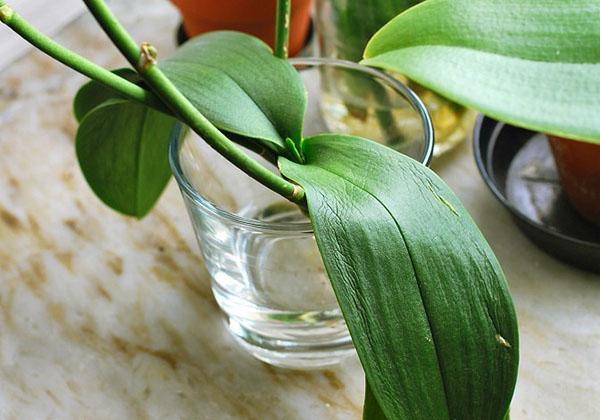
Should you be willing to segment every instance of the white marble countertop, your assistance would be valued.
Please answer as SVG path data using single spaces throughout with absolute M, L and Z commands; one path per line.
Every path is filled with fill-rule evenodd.
M 318 372 L 293 372 L 268 367 L 252 359 L 230 339 L 213 298 L 184 206 L 174 183 L 170 185 L 157 208 L 141 223 L 121 216 L 104 207 L 90 192 L 76 165 L 73 142 L 76 125 L 70 113 L 72 95 L 83 79 L 35 51 L 3 71 L 0 86 L 0 418 L 41 418 L 360 419 L 363 391 L 363 374 L 355 358 L 336 368 Z M 599 419 L 600 411 L 600 276 L 578 271 L 542 253 L 519 232 L 510 217 L 486 189 L 477 172 L 468 143 L 436 163 L 435 168 L 464 201 L 495 250 L 507 274 L 518 311 L 522 345 L 520 375 L 512 410 L 514 419 Z M 151 40 L 165 56 L 173 49 L 173 34 L 178 18 L 172 7 L 163 0 L 116 3 L 124 22 L 138 40 Z M 87 15 L 60 32 L 58 40 L 106 67 L 119 67 L 123 61 Z
M 85 5 L 78 0 L 11 0 L 10 5 L 29 21 L 33 25 L 45 34 L 51 36 L 77 17 L 82 14 L 85 9 Z M 23 42 L 19 36 L 3 25 L 0 25 L 0 38 L 2 41 L 0 44 L 0 70 L 33 48 L 28 44 Z

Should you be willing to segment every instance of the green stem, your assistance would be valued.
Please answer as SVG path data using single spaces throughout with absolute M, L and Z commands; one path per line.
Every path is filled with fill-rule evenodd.
M 118 48 L 165 104 L 169 106 L 177 116 L 205 140 L 212 147 L 236 166 L 262 184 L 290 200 L 299 203 L 304 201 L 304 190 L 300 187 L 275 174 L 244 153 L 235 143 L 230 140 L 209 121 L 173 84 L 156 65 L 156 50 L 148 44 L 144 43 L 140 48 L 120 24 L 110 10 L 102 0 L 83 0 L 100 25 Z
M 224 135 L 239 146 L 251 151 L 263 158 L 271 164 L 276 167 L 278 163 L 279 154 L 273 150 L 257 142 L 250 138 L 235 134 L 231 132 L 223 131 Z
M 28 42 L 51 57 L 80 73 L 109 87 L 125 97 L 136 101 L 163 112 L 167 111 L 161 101 L 151 92 L 91 62 L 83 57 L 64 47 L 42 34 L 2 1 L 0 1 L 0 20 Z
M 134 68 L 138 69 L 140 64 L 141 50 L 139 46 L 124 28 L 103 1 L 93 0 L 83 0 L 89 10 L 114 44 Z
M 288 55 L 289 34 L 291 14 L 291 0 L 277 0 L 276 34 L 274 54 L 275 56 L 283 59 L 287 59 Z
M 257 181 L 288 199 L 299 203 L 304 197 L 304 193 L 302 189 L 270 171 L 247 155 L 204 117 L 170 81 L 155 64 L 148 64 L 145 68 L 143 75 L 148 84 L 153 87 L 166 104 L 173 108 L 182 119 L 211 146 L 231 162 Z

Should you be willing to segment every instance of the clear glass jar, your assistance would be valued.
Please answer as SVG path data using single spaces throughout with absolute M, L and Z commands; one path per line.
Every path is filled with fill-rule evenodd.
M 171 166 L 182 193 L 207 267 L 211 277 L 214 297 L 226 316 L 229 330 L 239 343 L 258 359 L 277 366 L 291 368 L 319 368 L 337 363 L 354 352 L 350 337 L 318 252 L 310 222 L 299 208 L 251 179 L 209 147 L 202 139 L 193 134 L 172 143 L 170 149 Z M 396 105 L 389 110 L 401 109 L 403 115 L 412 113 L 411 118 L 419 120 L 421 124 L 408 130 L 403 147 L 407 154 L 425 163 L 429 162 L 433 148 L 433 133 L 430 119 L 423 105 L 413 92 L 397 81 L 378 71 L 351 63 L 322 59 L 296 59 L 291 61 L 299 69 L 308 91 L 309 100 L 304 135 L 323 131 L 326 124 L 321 117 L 320 82 L 327 71 L 346 72 L 368 79 L 380 86 Z M 267 166 L 271 164 L 251 152 L 247 152 Z M 397 139 L 390 140 L 396 146 Z
M 358 62 L 362 59 L 362 55 L 368 41 L 379 29 L 395 16 L 423 0 L 317 0 L 316 28 L 319 52 L 321 56 Z M 429 110 L 436 133 L 434 156 L 438 156 L 452 149 L 465 140 L 472 130 L 476 113 L 441 97 L 433 92 L 399 75 L 394 75 L 419 95 Z M 325 94 L 333 98 L 337 96 L 340 102 L 345 105 L 346 111 L 330 112 L 327 108 L 323 111 L 329 113 L 327 120 L 332 121 L 332 128 L 340 125 L 353 126 L 357 132 L 373 131 L 373 122 L 364 117 L 365 112 L 357 112 L 355 104 L 345 96 L 339 94 L 339 92 L 351 92 L 351 96 L 356 96 L 355 92 L 369 89 L 351 78 L 341 78 L 331 73 L 325 86 L 326 90 Z M 376 105 L 362 104 L 363 109 Z

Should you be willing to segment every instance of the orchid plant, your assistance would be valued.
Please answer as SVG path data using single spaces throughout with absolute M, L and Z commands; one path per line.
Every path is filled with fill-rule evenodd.
M 79 124 L 76 147 L 82 172 L 99 198 L 119 212 L 140 218 L 151 210 L 170 178 L 166 143 L 186 125 L 231 162 L 260 183 L 308 210 L 323 261 L 366 374 L 365 419 L 502 419 L 507 417 L 517 375 L 519 342 L 515 312 L 506 281 L 495 255 L 462 204 L 442 180 L 420 163 L 364 138 L 333 134 L 305 137 L 301 133 L 307 98 L 298 72 L 286 61 L 290 0 L 278 0 L 276 51 L 251 36 L 233 32 L 213 32 L 191 40 L 168 59 L 159 61 L 154 46 L 135 42 L 102 0 L 84 0 L 90 11 L 132 67 L 109 72 L 45 37 L 0 0 L 0 20 L 41 50 L 91 79 L 76 95 L 74 108 Z M 518 125 L 594 141 L 600 138 L 600 122 L 596 115 L 599 93 L 600 26 L 596 18 L 600 7 L 595 0 L 547 0 L 532 2 L 517 0 L 428 0 L 394 19 L 373 37 L 365 52 L 364 64 L 395 70 L 457 101 Z M 274 174 L 247 155 L 243 148 L 260 151 L 278 163 L 280 174 Z

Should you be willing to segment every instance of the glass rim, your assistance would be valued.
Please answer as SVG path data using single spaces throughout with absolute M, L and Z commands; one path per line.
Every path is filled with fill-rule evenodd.
M 297 223 L 291 222 L 266 222 L 241 216 L 230 212 L 219 207 L 206 198 L 191 185 L 184 174 L 180 164 L 179 153 L 179 146 L 185 138 L 176 134 L 169 143 L 169 162 L 174 176 L 182 192 L 190 198 L 195 205 L 212 214 L 243 226 L 264 231 L 273 231 L 291 233 L 313 233 L 313 228 L 310 221 Z M 384 81 L 403 96 L 420 116 L 423 127 L 425 147 L 420 162 L 427 167 L 430 163 L 433 156 L 434 144 L 434 132 L 432 120 L 424 104 L 417 94 L 402 82 L 383 72 L 374 68 L 344 60 L 329 58 L 321 58 L 315 57 L 303 58 L 292 58 L 288 60 L 294 66 L 315 66 L 329 65 L 357 71 L 371 75 Z

